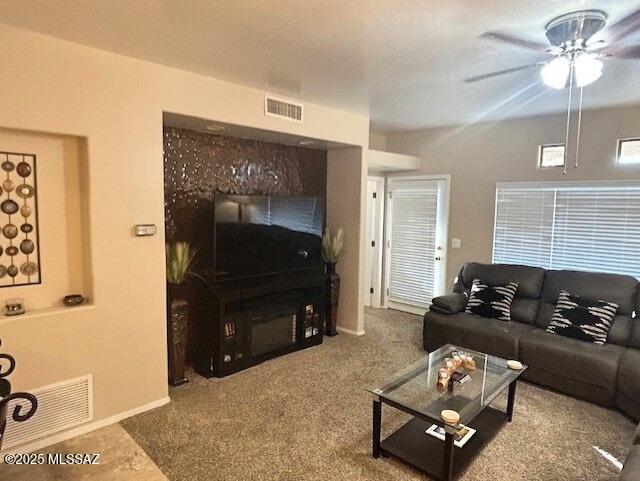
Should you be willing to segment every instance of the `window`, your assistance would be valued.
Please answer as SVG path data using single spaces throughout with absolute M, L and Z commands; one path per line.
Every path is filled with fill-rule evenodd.
M 565 148 L 564 144 L 550 144 L 546 145 L 541 145 L 539 149 L 539 155 L 538 164 L 540 168 L 557 167 L 561 167 L 564 165 L 565 153 Z
M 496 187 L 496 203 L 493 254 L 493 262 L 522 264 L 542 267 L 548 269 L 566 269 L 627 274 L 640 279 L 640 182 L 622 183 L 565 183 L 552 184 L 540 183 L 498 183 Z
M 640 138 L 635 138 L 633 139 L 622 139 L 618 141 L 618 155 L 617 159 L 619 164 L 627 164 L 640 163 Z

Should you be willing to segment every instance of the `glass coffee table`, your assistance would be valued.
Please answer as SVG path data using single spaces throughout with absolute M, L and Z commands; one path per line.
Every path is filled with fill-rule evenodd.
M 393 456 L 432 476 L 448 481 L 459 475 L 472 459 L 505 423 L 512 421 L 517 379 L 527 369 L 524 365 L 518 371 L 507 367 L 507 360 L 461 347 L 447 344 L 397 374 L 378 387 L 367 390 L 373 394 L 373 457 Z M 450 381 L 445 389 L 437 386 L 438 372 L 456 352 L 463 352 L 473 357 L 476 369 L 470 369 L 460 366 L 455 370 L 469 375 L 469 379 L 462 383 Z M 381 442 L 381 423 L 382 403 L 410 414 L 413 418 Z M 477 430 L 462 448 L 455 446 L 454 435 L 460 428 L 461 424 Z M 508 387 L 508 409 L 504 412 L 488 406 L 494 399 Z M 453 410 L 460 414 L 460 421 L 455 425 L 448 425 L 441 418 L 442 410 Z M 444 441 L 425 432 L 434 424 L 445 430 Z

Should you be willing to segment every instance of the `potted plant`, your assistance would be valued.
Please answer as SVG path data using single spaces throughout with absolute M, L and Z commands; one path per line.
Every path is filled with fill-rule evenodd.
M 198 276 L 191 269 L 197 251 L 191 248 L 188 242 L 173 242 L 166 245 L 167 306 L 168 310 L 168 342 L 169 364 L 169 381 L 171 385 L 176 386 L 188 382 L 185 376 L 185 363 L 187 334 L 189 323 L 189 292 L 187 283 L 189 276 Z
M 336 335 L 338 300 L 339 302 L 340 278 L 334 269 L 343 249 L 344 237 L 344 232 L 342 228 L 338 229 L 335 236 L 331 236 L 331 231 L 327 228 L 324 233 L 322 240 L 322 254 L 327 266 L 329 299 L 329 307 L 326 314 L 326 334 L 330 336 Z

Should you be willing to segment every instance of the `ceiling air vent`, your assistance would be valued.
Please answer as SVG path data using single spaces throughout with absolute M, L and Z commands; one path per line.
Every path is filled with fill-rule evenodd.
M 265 98 L 265 115 L 271 116 L 296 122 L 303 123 L 303 105 L 285 98 L 277 97 L 266 93 Z
M 3 442 L 3 448 L 9 448 L 31 442 L 49 435 L 74 427 L 92 420 L 93 416 L 92 395 L 92 375 L 88 375 L 65 381 L 29 391 L 38 398 L 38 408 L 34 416 L 26 422 L 19 423 L 14 421 L 10 415 L 8 416 L 5 435 Z M 21 400 L 13 400 L 8 403 L 8 412 L 12 414 L 15 404 Z

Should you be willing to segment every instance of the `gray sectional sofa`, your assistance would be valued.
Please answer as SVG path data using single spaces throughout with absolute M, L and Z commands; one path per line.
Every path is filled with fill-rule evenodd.
M 539 268 L 515 265 L 467 263 L 462 268 L 456 280 L 453 294 L 434 298 L 432 306 L 424 316 L 423 345 L 429 352 L 449 343 L 511 359 L 518 359 L 529 366 L 523 375 L 524 379 L 576 397 L 609 407 L 615 407 L 636 421 L 640 421 L 640 319 L 635 318 L 635 311 L 640 315 L 640 283 L 633 277 L 621 275 L 570 271 L 549 271 Z M 598 345 L 547 333 L 545 329 L 549 324 L 561 289 L 592 300 L 605 300 L 619 305 L 605 345 Z M 465 313 L 467 298 L 474 277 L 490 285 L 518 282 L 518 288 L 511 307 L 511 322 L 482 318 Z M 640 480 L 640 445 L 634 445 L 627 459 L 622 480 Z M 635 441 L 640 441 L 640 432 Z
M 640 424 L 636 431 L 633 441 L 633 445 L 627 456 L 626 460 L 624 464 L 621 476 L 620 481 L 640 481 Z

